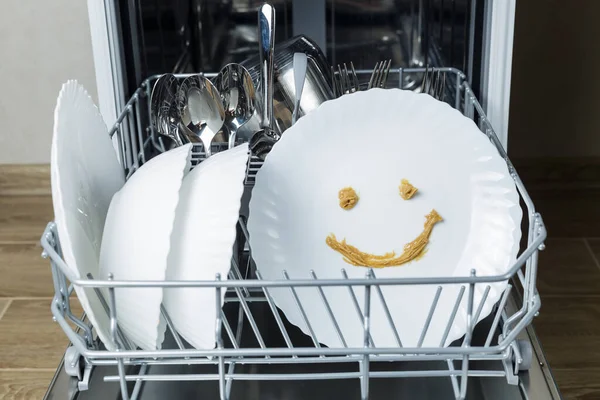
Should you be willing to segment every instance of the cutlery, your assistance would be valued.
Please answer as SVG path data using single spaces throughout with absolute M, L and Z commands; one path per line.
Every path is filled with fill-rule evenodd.
M 381 61 L 376 64 L 370 79 L 368 85 L 367 89 L 378 88 L 385 88 L 392 60 L 390 59 L 387 61 Z
M 273 117 L 273 59 L 275 31 L 274 29 L 275 21 L 275 12 L 273 7 L 269 4 L 264 4 L 260 9 L 258 15 L 259 23 L 260 54 L 262 78 L 262 85 L 261 87 L 264 104 L 262 124 L 262 129 L 256 132 L 252 137 L 250 141 L 250 147 L 253 153 L 263 159 L 264 159 L 273 146 L 281 136 L 272 129 Z
M 222 101 L 218 92 L 212 83 L 208 79 L 201 75 L 192 75 L 184 80 L 181 85 L 178 100 L 178 112 L 183 133 L 192 142 L 202 142 L 205 152 L 206 157 L 210 157 L 211 153 L 211 144 L 214 138 L 223 126 L 225 118 L 225 113 Z
M 238 129 L 252 118 L 255 110 L 255 88 L 249 73 L 241 64 L 231 63 L 225 66 L 213 80 L 214 85 L 221 96 L 225 112 L 225 126 L 229 132 L 229 149 L 235 146 Z
M 422 85 L 421 92 L 428 94 L 438 100 L 444 101 L 445 89 L 445 78 L 446 74 L 438 69 L 432 68 L 426 66 Z
M 295 101 L 294 108 L 292 116 L 292 124 L 296 123 L 298 115 L 302 93 L 306 76 L 307 62 L 307 54 L 299 52 L 294 54 L 293 66 L 294 70 L 295 96 Z
M 344 62 L 343 70 L 339 64 L 337 67 L 337 75 L 334 71 L 332 74 L 333 76 L 334 86 L 338 97 L 342 95 L 347 94 L 353 93 L 359 90 L 359 83 L 357 75 L 354 66 L 352 62 L 350 62 L 350 70 L 348 70 L 347 66 Z M 333 66 L 332 69 L 333 72 Z
M 183 141 L 178 132 L 177 127 L 179 119 L 177 113 L 172 110 L 173 104 L 175 103 L 178 91 L 178 81 L 173 74 L 168 73 L 161 76 L 156 82 L 153 87 L 151 98 L 151 116 L 152 122 L 158 133 L 171 139 L 178 146 L 183 145 Z

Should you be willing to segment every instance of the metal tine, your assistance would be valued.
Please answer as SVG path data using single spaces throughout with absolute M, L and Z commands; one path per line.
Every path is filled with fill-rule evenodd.
M 427 84 L 428 86 L 429 76 L 429 67 L 430 66 L 426 65 L 422 84 L 421 93 L 428 93 Z
M 237 262 L 234 257 L 232 257 L 231 262 L 231 267 L 232 267 L 229 273 L 230 280 L 231 279 L 238 280 L 242 280 L 244 279 L 239 268 L 239 266 Z M 246 297 L 250 297 L 250 293 L 247 288 L 243 287 L 242 291 Z
M 224 347 L 222 333 L 222 328 L 223 324 L 222 317 L 221 296 L 223 288 L 219 287 L 215 287 L 215 300 L 216 316 L 215 327 L 216 349 L 223 349 Z M 226 398 L 225 391 L 225 365 L 223 356 L 218 356 L 219 391 L 221 400 Z M 221 281 L 221 274 L 217 273 L 215 276 L 215 281 Z
M 373 86 L 376 80 L 378 75 L 381 62 L 377 62 L 375 65 L 368 84 L 367 89 L 369 89 L 373 88 Z
M 351 285 L 348 285 L 347 287 L 349 291 L 351 297 L 360 321 L 361 325 L 363 324 L 363 319 L 364 317 L 359 305 L 357 298 Z M 341 272 L 344 279 L 348 279 L 348 276 L 345 270 L 346 269 L 341 269 Z M 376 347 L 372 338 L 372 336 L 370 332 L 369 335 L 369 339 L 372 347 Z
M 439 100 L 442 90 L 442 72 L 438 69 L 436 72 L 435 85 L 433 97 Z
M 340 89 L 340 96 L 344 95 L 345 93 L 345 88 L 346 86 L 343 72 L 340 65 L 338 63 L 337 69 L 338 67 L 338 73 Z
M 444 347 L 445 346 L 445 342 L 452 326 L 460 304 L 465 290 L 465 286 L 461 286 L 461 288 L 457 297 L 457 299 L 454 305 L 454 307 L 447 324 L 439 346 Z
M 351 89 L 350 74 L 346 64 L 345 62 L 343 65 L 344 66 L 344 70 L 345 84 L 346 84 L 345 88 L 345 92 L 346 94 L 351 93 L 352 90 Z
M 373 285 L 379 297 L 384 310 L 384 312 L 389 323 L 397 344 L 401 349 L 403 346 L 399 336 L 398 331 L 392 318 L 386 301 L 384 297 L 381 289 L 379 285 Z M 373 279 L 376 279 L 376 275 L 371 268 L 370 274 Z
M 390 58 L 388 61 L 384 63 L 378 85 L 378 87 L 384 89 L 387 81 L 387 80 L 392 61 Z
M 439 101 L 444 101 L 446 84 L 446 72 L 441 72 L 440 70 L 441 76 L 441 80 L 440 78 L 441 83 L 439 88 L 438 93 L 436 97 Z
M 321 286 L 317 286 L 321 299 L 330 318 L 333 324 L 339 339 L 343 346 L 343 347 L 347 347 L 347 344 L 342 333 L 328 301 Z M 310 273 L 313 279 L 318 281 L 318 279 L 314 270 L 311 270 Z
M 378 67 L 375 73 L 375 75 L 371 88 L 375 88 L 379 87 L 379 83 L 385 66 L 385 62 L 383 61 L 382 61 L 378 63 Z
M 355 92 L 360 90 L 359 82 L 358 78 L 353 62 L 350 62 L 352 79 L 352 91 Z
M 456 375 L 451 375 L 450 377 L 455 397 L 455 398 L 459 398 L 460 394 L 459 390 L 458 381 Z M 449 371 L 454 372 L 456 371 L 452 360 L 448 359 L 447 362 L 448 367 Z
M 338 78 L 336 75 L 336 74 L 333 64 L 331 67 L 331 71 L 332 83 L 334 95 L 335 98 L 339 97 L 341 95 L 339 90 L 338 87 Z
M 262 288 L 270 308 L 275 318 L 277 324 L 280 330 L 288 348 L 292 348 L 294 347 L 288 334 L 285 328 L 284 324 L 274 303 L 267 288 L 264 287 Z M 262 276 L 257 269 L 256 275 L 259 280 L 262 280 Z M 294 358 L 296 357 L 294 354 Z
M 422 330 L 421 335 L 418 341 L 417 346 L 417 347 L 421 347 L 427 332 L 430 325 L 431 320 L 436 309 L 437 304 L 442 291 L 442 286 L 438 286 L 434 299 L 432 303 L 426 320 Z
M 259 344 L 262 349 L 266 348 L 266 346 L 259 329 L 253 316 L 249 308 L 248 304 L 246 300 L 242 294 L 239 286 L 234 288 L 239 299 L 244 312 L 246 315 Z
M 500 302 L 489 332 L 485 342 L 485 347 L 488 347 L 491 343 L 493 337 L 497 327 L 504 308 L 508 298 L 508 296 L 513 286 L 509 284 L 506 289 Z
M 176 343 L 179 348 L 180 349 L 184 351 L 185 347 L 178 333 L 177 332 L 167 311 L 163 304 L 161 304 L 160 307 L 160 311 Z
M 117 325 L 117 334 L 122 344 L 128 349 L 135 350 L 136 346 L 132 344 L 119 327 Z M 101 291 L 100 288 L 93 288 L 101 304 L 109 317 L 110 315 L 110 309 L 109 305 Z M 94 279 L 93 274 L 89 273 L 86 275 L 88 279 Z
M 225 314 L 221 308 L 220 315 L 221 313 L 221 319 L 227 333 L 235 349 L 239 349 L 239 345 L 234 334 L 232 329 Z
M 477 324 L 477 322 L 481 313 L 483 306 L 488 295 L 491 287 L 490 285 L 487 285 L 479 304 L 479 305 L 473 317 L 473 325 Z
M 433 97 L 435 93 L 436 74 L 436 70 L 432 68 L 430 71 L 429 76 L 427 92 L 429 95 Z
M 317 339 L 313 329 L 306 315 L 304 308 L 301 303 L 294 287 L 290 286 L 290 290 L 294 298 L 295 302 L 308 329 L 312 340 L 316 348 L 321 348 L 320 344 Z M 290 279 L 288 273 L 284 269 L 283 274 L 285 279 L 289 281 Z

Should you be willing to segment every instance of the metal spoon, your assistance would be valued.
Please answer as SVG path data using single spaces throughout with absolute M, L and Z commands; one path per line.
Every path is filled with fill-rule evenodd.
M 206 156 L 207 157 L 211 156 L 211 145 L 212 141 L 223 125 L 225 117 L 225 113 L 220 96 L 213 84 L 208 79 L 201 75 L 194 75 L 185 79 L 180 86 L 180 93 L 178 100 L 178 108 L 181 127 L 184 135 L 192 142 L 198 142 L 198 138 L 203 144 Z
M 235 147 L 236 136 L 237 130 L 251 118 L 255 110 L 255 89 L 250 74 L 241 64 L 231 63 L 223 67 L 219 73 L 213 80 L 214 85 L 221 95 L 225 111 L 225 125 L 229 131 L 229 148 Z
M 172 108 L 176 100 L 178 89 L 178 82 L 174 75 L 168 73 L 161 76 L 154 85 L 151 97 L 151 116 L 152 122 L 158 133 L 168 137 L 174 141 L 177 146 L 181 146 L 183 142 L 177 130 L 171 127 L 178 125 L 178 116 L 172 112 Z
M 296 123 L 300 106 L 300 102 L 306 76 L 307 62 L 307 54 L 300 52 L 294 54 L 293 63 L 294 74 L 295 90 L 295 103 L 293 112 L 292 117 L 292 125 Z
M 275 12 L 273 7 L 268 4 L 264 4 L 259 10 L 258 14 L 259 24 L 260 58 L 262 81 L 262 96 L 264 103 L 264 113 L 262 123 L 262 129 L 256 132 L 252 137 L 250 141 L 250 147 L 253 153 L 263 159 L 264 159 L 275 143 L 279 140 L 280 136 L 272 129 L 273 105 L 273 59 L 275 28 Z

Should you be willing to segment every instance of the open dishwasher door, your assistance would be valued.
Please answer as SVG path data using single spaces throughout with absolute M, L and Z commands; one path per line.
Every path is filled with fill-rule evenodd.
M 331 65 L 353 62 L 357 70 L 370 70 L 378 60 L 391 59 L 394 68 L 448 67 L 461 73 L 472 95 L 480 99 L 502 145 L 506 146 L 515 1 L 445 0 L 273 0 L 278 20 L 276 38 L 278 43 L 300 34 L 308 35 L 324 50 Z M 88 1 L 100 108 L 107 125 L 112 126 L 125 109 L 129 99 L 150 88 L 149 76 L 167 72 L 181 73 L 216 70 L 229 62 L 240 62 L 257 51 L 255 14 L 262 1 L 248 0 L 173 0 L 162 2 L 142 0 L 122 2 L 106 0 L 102 2 Z M 130 398 L 147 400 L 192 398 L 257 400 L 280 399 L 365 399 L 360 379 L 344 379 L 360 373 L 355 363 L 344 366 L 323 362 L 290 364 L 262 362 L 250 363 L 228 361 L 225 367 L 236 379 L 226 379 L 213 363 L 156 361 L 128 359 L 120 375 L 116 363 L 108 359 L 95 360 L 92 368 L 72 346 L 58 370 L 45 398 L 89 400 Z M 434 357 L 408 363 L 392 359 L 384 365 L 373 363 L 373 373 L 406 372 L 402 377 L 381 379 L 371 378 L 367 397 L 372 400 L 395 398 L 442 400 L 461 398 L 491 400 L 561 399 L 532 326 L 528 326 L 505 352 L 490 357 L 474 355 L 470 363 L 465 398 L 460 382 L 462 364 L 459 358 L 444 360 Z M 268 303 L 248 300 L 246 314 L 255 316 L 251 322 L 241 315 L 239 294 L 223 307 L 232 330 L 239 333 L 238 347 L 256 347 L 252 341 L 257 331 L 262 333 L 265 348 L 282 348 L 286 345 L 278 334 L 283 323 L 293 346 L 309 346 L 309 338 L 287 320 L 277 321 Z M 485 344 L 489 336 L 500 337 L 505 333 L 496 319 L 516 315 L 524 302 L 514 289 L 504 303 L 476 326 L 472 339 L 473 346 Z M 397 84 L 404 89 L 419 89 L 408 82 L 400 72 Z M 176 338 L 168 334 L 164 348 L 177 348 Z M 264 378 L 278 373 L 293 378 L 284 380 Z M 311 381 L 301 378 L 306 374 L 311 374 Z M 139 147 L 143 153 L 145 141 Z

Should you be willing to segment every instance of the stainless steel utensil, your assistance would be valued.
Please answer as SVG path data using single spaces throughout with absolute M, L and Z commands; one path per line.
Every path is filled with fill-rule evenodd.
M 439 69 L 430 68 L 427 66 L 424 74 L 423 81 L 421 88 L 421 93 L 425 93 L 430 95 L 436 99 L 444 102 L 444 98 L 446 85 L 445 81 L 446 73 L 439 70 Z
M 174 75 L 169 73 L 161 76 L 154 85 L 151 97 L 151 119 L 157 133 L 168 137 L 178 146 L 183 145 L 183 140 L 180 136 L 177 127 L 179 119 L 177 113 L 172 110 L 175 103 L 179 87 L 178 82 Z
M 294 54 L 293 65 L 294 72 L 295 94 L 295 101 L 294 108 L 292 116 L 292 124 L 296 123 L 298 117 L 298 113 L 300 106 L 300 102 L 306 76 L 307 61 L 307 57 L 305 53 L 299 52 Z
M 344 62 L 343 70 L 339 64 L 337 67 L 337 73 L 332 73 L 333 78 L 334 82 L 334 91 L 337 96 L 353 93 L 360 90 L 358 78 L 356 73 L 352 61 L 350 64 L 350 70 L 348 70 L 347 66 Z
M 390 59 L 387 61 L 381 61 L 376 64 L 372 74 L 367 89 L 377 88 L 385 88 L 392 60 Z
M 240 127 L 250 120 L 255 110 L 255 88 L 249 73 L 241 64 L 231 63 L 223 67 L 219 73 L 213 80 L 214 85 L 220 94 L 223 104 L 225 112 L 225 125 L 229 132 L 229 149 L 235 146 L 237 132 Z
M 185 79 L 181 84 L 178 99 L 178 112 L 183 133 L 190 141 L 194 142 L 201 141 L 204 146 L 205 153 L 208 158 L 211 154 L 211 144 L 213 139 L 219 132 L 223 125 L 225 118 L 225 113 L 220 95 L 212 83 L 208 79 L 201 75 L 194 75 Z
M 259 22 L 260 54 L 262 77 L 262 84 L 261 88 L 264 105 L 263 110 L 262 129 L 255 133 L 250 140 L 250 147 L 253 153 L 263 159 L 264 159 L 275 143 L 279 140 L 280 136 L 272 128 L 273 106 L 273 59 L 275 32 L 275 12 L 273 7 L 268 4 L 264 4 L 260 9 L 258 14 Z
M 298 116 L 305 115 L 316 108 L 325 101 L 333 99 L 332 83 L 329 69 L 330 67 L 321 49 L 308 37 L 301 35 L 277 44 L 274 50 L 274 73 L 272 129 L 277 133 L 281 134 L 292 125 L 292 116 L 296 98 L 295 94 L 293 58 L 295 53 L 301 52 L 307 54 L 307 71 Z M 257 90 L 256 95 L 256 113 L 250 121 L 238 130 L 238 140 L 248 140 L 261 126 L 264 105 L 260 63 L 260 59 L 258 55 L 240 63 L 248 69 Z

